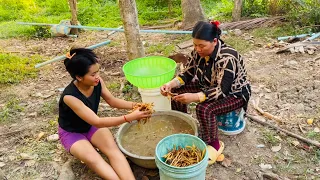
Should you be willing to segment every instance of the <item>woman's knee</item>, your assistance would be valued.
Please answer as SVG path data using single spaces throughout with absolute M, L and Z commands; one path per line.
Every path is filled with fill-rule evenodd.
M 210 116 L 214 115 L 214 110 L 213 112 L 212 106 L 211 108 L 208 104 L 207 106 L 207 103 L 198 103 L 196 107 L 196 113 L 199 115 L 210 115 Z
M 93 166 L 98 164 L 101 163 L 102 159 L 104 161 L 100 154 L 99 153 L 95 151 L 96 152 L 89 152 L 83 155 L 82 158 L 79 159 L 84 162 L 86 164 L 90 166 Z

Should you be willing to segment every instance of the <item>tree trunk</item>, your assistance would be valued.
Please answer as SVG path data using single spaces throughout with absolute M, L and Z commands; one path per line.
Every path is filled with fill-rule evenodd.
M 119 0 L 120 13 L 122 18 L 122 20 L 124 27 L 124 31 L 126 39 L 127 48 L 128 56 L 129 60 L 145 56 L 144 49 L 142 42 L 140 38 L 139 30 L 140 30 L 139 26 L 138 19 L 136 4 L 135 0 Z
M 72 16 L 71 19 L 71 25 L 76 25 L 78 24 L 77 15 L 77 0 L 69 0 L 69 4 L 71 11 Z M 78 29 L 76 28 L 72 28 L 70 33 L 72 34 L 76 34 L 74 35 L 78 34 Z
M 172 0 L 168 0 L 168 5 L 169 17 L 172 17 Z
M 233 21 L 239 21 L 241 20 L 242 6 L 243 0 L 234 0 L 234 6 L 232 14 L 232 17 Z
M 203 10 L 200 3 L 200 0 L 181 0 L 182 14 L 183 16 L 182 29 L 192 29 L 195 24 L 199 21 L 201 20 L 205 20 L 205 16 L 203 12 Z

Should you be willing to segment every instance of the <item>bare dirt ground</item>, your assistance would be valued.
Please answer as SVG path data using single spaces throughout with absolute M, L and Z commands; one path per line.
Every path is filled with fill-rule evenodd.
M 8 103 L 12 104 L 7 120 L 0 124 L 0 178 L 13 179 L 58 179 L 61 167 L 71 156 L 65 153 L 58 140 L 47 138 L 57 133 L 57 104 L 61 91 L 71 80 L 63 65 L 62 60 L 40 68 L 39 75 L 36 79 L 29 79 L 17 84 L 0 87 L 0 109 L 2 113 Z M 314 55 L 295 53 L 276 54 L 276 49 L 261 48 L 257 47 L 243 54 L 246 60 L 248 75 L 252 84 L 253 94 L 251 100 L 260 101 L 259 106 L 264 110 L 281 118 L 283 122 L 280 127 L 305 137 L 320 141 L 320 135 L 318 131 L 320 126 L 320 60 L 315 58 L 320 54 L 318 49 Z M 320 150 L 315 147 L 247 119 L 247 125 L 244 132 L 235 136 L 219 135 L 226 147 L 224 153 L 227 159 L 222 163 L 217 163 L 207 168 L 206 179 L 210 180 L 261 179 L 320 179 Z M 78 39 L 67 38 L 33 39 L 16 39 L 0 40 L 0 49 L 8 51 L 21 51 L 20 55 L 27 56 L 38 53 L 45 60 L 64 54 L 73 46 L 88 46 L 108 39 L 107 32 L 91 32 L 82 32 Z M 101 74 L 109 89 L 118 97 L 139 101 L 139 94 L 134 91 L 128 91 L 124 93 L 123 83 L 125 79 L 121 68 L 127 60 L 125 49 L 125 37 L 121 32 L 110 37 L 113 43 L 95 50 L 100 58 L 100 62 L 102 66 Z M 143 39 L 148 46 L 186 39 L 183 35 L 144 34 Z M 72 160 L 72 168 L 77 180 L 101 179 L 79 161 Z M 137 179 L 160 179 L 157 170 L 149 170 L 141 168 L 131 163 L 132 167 Z M 105 116 L 112 116 L 123 112 L 109 108 L 103 101 L 98 114 Z M 250 103 L 248 113 L 258 115 Z M 161 52 L 152 51 L 148 54 L 162 55 Z M 306 121 L 311 118 L 315 121 L 310 126 Z M 189 52 L 188 48 L 182 51 L 176 48 L 176 52 Z M 37 137 L 41 132 L 45 133 L 38 141 Z M 117 127 L 110 128 L 114 134 L 117 130 Z M 121 75 L 114 75 L 119 71 Z M 267 120 L 271 123 L 276 124 L 271 120 Z

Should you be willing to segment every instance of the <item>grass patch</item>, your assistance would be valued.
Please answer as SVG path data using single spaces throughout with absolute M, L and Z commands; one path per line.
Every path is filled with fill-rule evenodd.
M 8 84 L 17 83 L 26 78 L 35 78 L 37 75 L 38 70 L 34 68 L 34 64 L 41 62 L 41 60 L 39 56 L 34 56 L 29 58 L 25 57 L 15 56 L 17 55 L 6 54 L 0 53 L 0 84 Z
M 112 83 L 108 83 L 107 88 L 111 91 L 115 92 L 118 91 L 121 85 L 117 82 L 110 82 Z
M 229 45 L 235 49 L 242 54 L 243 54 L 253 49 L 254 48 L 253 44 L 252 44 L 247 40 L 243 39 L 242 37 L 234 36 L 226 36 L 226 37 L 222 39 Z
M 172 40 L 172 44 L 176 44 L 175 45 L 186 41 L 192 39 L 192 38 L 191 34 L 173 34 L 175 35 L 170 35 L 172 36 L 170 40 Z
M 15 22 L 14 21 L 10 21 L 8 22 L 1 22 L 0 25 L 0 39 L 15 37 L 20 37 L 24 36 L 25 37 L 30 37 L 33 33 L 34 35 L 36 31 L 34 26 L 27 26 L 19 25 Z
M 37 159 L 40 161 L 52 161 L 53 159 L 54 154 L 48 152 L 53 151 L 51 152 L 55 151 L 57 149 L 57 145 L 56 147 L 57 142 L 53 142 L 39 141 L 35 141 L 35 140 L 31 138 L 32 139 L 25 139 L 25 144 L 17 151 L 20 153 L 24 153 L 28 154 L 32 156 L 37 155 Z
M 315 131 L 311 131 L 307 133 L 307 137 L 311 139 L 313 139 L 319 141 L 320 141 L 320 133 L 314 132 Z
M 58 112 L 58 107 L 57 103 L 58 104 L 56 100 L 54 99 L 50 101 L 44 103 L 40 111 L 40 114 L 44 116 L 53 114 Z
M 148 54 L 152 54 L 159 53 L 165 56 L 169 56 L 174 50 L 175 49 L 175 45 L 171 44 L 157 43 L 159 44 L 153 45 L 152 45 L 146 48 L 146 53 Z
M 117 47 L 121 45 L 121 43 L 117 41 L 111 41 L 109 45 L 107 46 L 112 47 Z
M 274 136 L 276 136 L 275 132 L 268 130 L 264 130 L 263 132 L 262 130 L 263 140 L 266 144 L 267 143 L 271 144 L 272 146 L 279 145 L 280 141 Z
M 7 98 L 9 99 L 5 105 L 1 108 L 0 115 L 0 122 L 1 124 L 8 121 L 9 120 L 13 117 L 14 117 L 17 112 L 23 112 L 24 110 L 24 109 L 20 104 L 19 106 L 20 101 L 16 98 Z
M 272 27 L 264 28 L 258 28 L 250 31 L 250 35 L 251 34 L 256 38 L 269 39 L 267 38 L 275 39 L 275 41 L 278 37 L 285 36 L 289 36 L 303 34 L 308 32 L 307 29 L 299 29 L 295 28 L 289 24 L 284 24 L 284 25 Z

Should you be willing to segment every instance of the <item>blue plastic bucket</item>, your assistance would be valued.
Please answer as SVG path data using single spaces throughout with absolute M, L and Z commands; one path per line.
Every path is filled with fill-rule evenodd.
M 178 147 L 179 146 L 183 148 L 186 146 L 192 146 L 193 144 L 201 150 L 201 151 L 206 148 L 206 144 L 199 138 L 195 136 L 188 134 L 174 134 L 169 136 L 168 136 L 163 139 L 157 144 L 155 152 L 155 161 L 158 168 L 160 176 L 160 180 L 205 180 L 206 173 L 206 169 L 208 164 L 208 153 L 207 151 L 202 161 L 196 164 L 190 166 L 184 167 L 177 167 L 169 165 L 165 163 L 165 158 L 162 157 L 170 151 L 174 146 Z
M 245 112 L 242 107 L 239 109 L 235 110 L 223 115 L 217 116 L 216 116 L 218 123 L 218 128 L 223 134 L 230 135 L 235 135 L 240 133 L 244 130 L 246 123 L 244 117 Z

